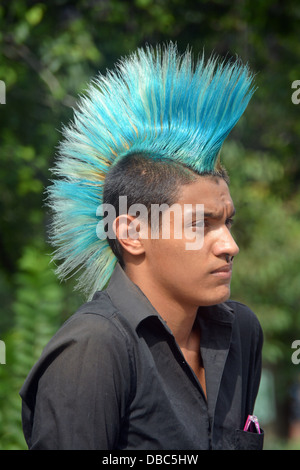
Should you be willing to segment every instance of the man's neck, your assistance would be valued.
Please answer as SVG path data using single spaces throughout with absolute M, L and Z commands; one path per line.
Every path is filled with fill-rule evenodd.
M 206 396 L 206 384 L 205 375 L 200 350 L 200 329 L 197 321 L 195 321 L 197 313 L 198 307 L 179 301 L 175 298 L 170 298 L 170 296 L 161 286 L 155 285 L 151 281 L 148 276 L 139 276 L 135 270 L 125 269 L 127 275 L 141 290 L 145 295 L 162 318 L 166 322 L 172 333 L 185 359 L 193 370 L 201 385 L 204 393 Z
M 195 334 L 194 326 L 198 307 L 196 306 L 181 302 L 175 298 L 171 298 L 168 292 L 160 286 L 154 285 L 149 278 L 149 277 L 137 275 L 136 272 L 126 268 L 125 271 L 128 276 L 142 291 L 162 318 L 167 324 L 173 334 L 178 345 L 182 348 L 188 348 L 191 338 L 194 338 Z

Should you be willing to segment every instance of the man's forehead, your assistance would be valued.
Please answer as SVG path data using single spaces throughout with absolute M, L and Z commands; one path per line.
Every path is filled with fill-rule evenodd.
M 184 186 L 181 189 L 178 201 L 181 204 L 203 204 L 205 207 L 205 212 L 217 215 L 222 212 L 223 213 L 224 209 L 229 210 L 233 210 L 234 206 L 227 183 L 221 178 L 200 177 L 194 182 Z
M 190 213 L 193 217 L 202 216 L 209 218 L 220 219 L 224 217 L 224 215 L 232 217 L 235 215 L 236 211 L 233 203 L 228 201 L 228 203 L 220 203 L 216 205 L 212 205 L 198 204 L 194 205 L 188 204 L 184 204 L 185 212 Z

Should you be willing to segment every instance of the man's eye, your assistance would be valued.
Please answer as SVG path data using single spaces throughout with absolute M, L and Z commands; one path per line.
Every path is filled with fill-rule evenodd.
M 200 228 L 198 227 L 203 227 L 204 225 L 204 220 L 198 220 L 200 221 L 196 221 L 193 225 L 195 227 Z
M 201 220 L 193 222 L 192 226 L 192 230 L 194 231 L 201 228 L 202 229 L 205 225 L 205 224 L 204 220 Z

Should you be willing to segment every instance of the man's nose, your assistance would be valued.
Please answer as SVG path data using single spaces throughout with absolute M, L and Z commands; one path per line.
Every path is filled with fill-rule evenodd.
M 220 256 L 224 254 L 228 254 L 232 257 L 236 256 L 239 252 L 239 248 L 233 237 L 231 233 L 227 227 L 225 227 L 220 231 L 219 236 L 217 241 L 215 244 L 215 254 L 216 256 Z

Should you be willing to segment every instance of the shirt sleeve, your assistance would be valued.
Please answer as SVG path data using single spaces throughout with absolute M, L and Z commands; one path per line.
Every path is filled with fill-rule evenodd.
M 31 372 L 21 392 L 23 400 L 23 426 L 29 449 L 59 450 L 66 449 L 71 450 L 114 449 L 117 444 L 122 422 L 125 417 L 130 394 L 132 368 L 125 334 L 108 318 L 91 314 L 81 314 L 73 318 L 62 328 L 45 349 L 39 361 Z

